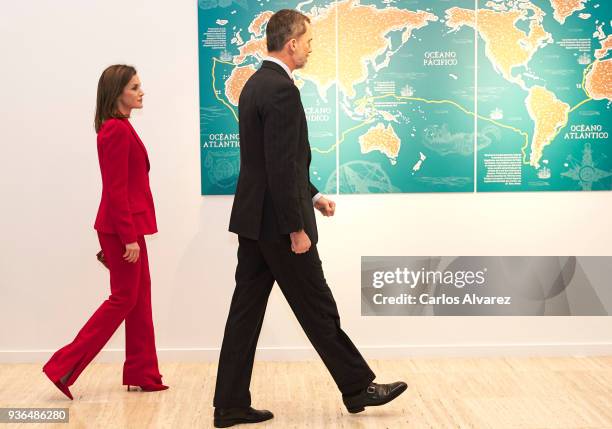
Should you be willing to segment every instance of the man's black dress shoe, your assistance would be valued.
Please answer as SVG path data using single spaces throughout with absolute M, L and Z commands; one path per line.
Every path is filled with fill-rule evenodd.
M 351 413 L 358 413 L 365 410 L 363 409 L 367 406 L 378 406 L 383 405 L 391 401 L 397 397 L 407 389 L 407 384 L 403 382 L 396 382 L 388 384 L 378 384 L 372 382 L 366 389 L 354 395 L 348 396 L 343 396 L 343 401 L 347 409 Z
M 246 407 L 242 408 L 215 408 L 214 413 L 214 426 L 217 428 L 223 428 L 230 427 L 237 424 L 256 423 L 265 421 L 273 418 L 273 414 L 269 411 L 265 410 L 257 410 L 251 407 Z

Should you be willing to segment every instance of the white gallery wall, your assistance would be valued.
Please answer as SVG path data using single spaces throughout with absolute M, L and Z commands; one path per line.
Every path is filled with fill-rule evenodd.
M 132 122 L 148 148 L 151 164 L 151 184 L 157 207 L 159 233 L 148 241 L 153 284 L 153 300 L 157 342 L 161 359 L 217 359 L 234 283 L 237 238 L 227 231 L 232 196 L 200 197 L 197 1 L 35 1 L 3 3 L 0 19 L 0 207 L 0 362 L 44 361 L 51 352 L 68 342 L 109 293 L 108 274 L 94 258 L 99 246 L 93 226 L 101 189 L 93 123 L 97 79 L 105 67 L 116 62 L 136 65 L 145 90 L 144 109 L 134 113 Z M 612 255 L 612 196 L 611 192 L 575 193 L 413 194 L 333 196 L 338 205 L 335 218 L 318 217 L 320 232 L 319 248 L 326 276 L 340 309 L 343 327 L 368 358 L 422 355 L 571 355 L 612 353 L 612 317 L 360 317 L 360 256 L 368 255 Z M 271 297 L 259 344 L 259 359 L 294 359 L 314 356 L 313 351 L 277 287 Z M 103 358 L 120 359 L 123 340 L 122 327 L 108 345 Z

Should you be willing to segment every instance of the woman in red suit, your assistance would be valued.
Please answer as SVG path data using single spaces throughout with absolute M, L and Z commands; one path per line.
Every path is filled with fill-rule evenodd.
M 128 120 L 132 109 L 142 108 L 143 93 L 137 73 L 133 67 L 124 65 L 112 65 L 101 74 L 98 85 L 95 124 L 97 135 L 97 148 L 103 186 L 101 200 L 94 227 L 97 231 L 105 262 L 110 272 L 111 295 L 96 311 L 79 332 L 73 341 L 55 353 L 42 369 L 46 375 L 65 395 L 72 399 L 69 388 L 88 364 L 98 353 L 123 321 L 125 321 L 126 343 L 126 358 L 123 369 L 123 385 L 141 386 L 142 391 L 165 390 L 158 367 L 151 308 L 151 287 L 146 244 L 144 236 L 157 232 L 154 206 L 148 178 L 149 162 L 145 147 Z

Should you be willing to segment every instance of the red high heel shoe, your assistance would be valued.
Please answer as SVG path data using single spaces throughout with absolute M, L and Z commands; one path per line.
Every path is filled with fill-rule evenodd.
M 73 397 L 69 389 L 65 384 L 60 381 L 62 380 L 52 380 L 50 376 L 45 372 L 43 371 L 47 376 L 51 382 L 53 382 L 56 387 L 66 396 L 71 400 L 73 400 Z
M 138 386 L 139 388 L 140 386 L 141 391 L 148 392 L 152 392 L 165 390 L 169 389 L 169 386 L 161 384 L 148 384 L 150 385 Z M 127 385 L 127 390 L 128 392 L 133 391 L 137 391 L 135 390 L 131 390 L 131 385 Z

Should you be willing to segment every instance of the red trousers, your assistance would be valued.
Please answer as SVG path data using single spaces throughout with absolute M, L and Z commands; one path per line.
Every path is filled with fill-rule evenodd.
M 126 249 L 116 234 L 98 233 L 99 242 L 109 266 L 111 294 L 95 312 L 78 333 L 73 341 L 56 352 L 44 366 L 43 371 L 53 380 L 60 380 L 67 386 L 71 386 L 83 370 L 100 351 L 120 325 L 125 319 L 126 357 L 123 369 L 123 384 L 140 385 L 161 384 L 161 375 L 158 368 L 151 308 L 151 285 L 146 244 L 143 236 L 139 236 L 137 241 L 140 247 L 140 255 L 137 263 L 127 263 L 122 256 Z

